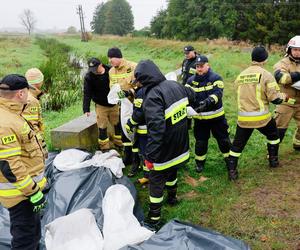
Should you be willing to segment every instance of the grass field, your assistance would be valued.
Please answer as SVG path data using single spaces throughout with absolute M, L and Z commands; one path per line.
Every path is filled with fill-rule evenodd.
M 254 249 L 295 249 L 300 242 L 300 181 L 300 175 L 299 166 L 300 154 L 292 149 L 291 144 L 295 124 L 293 122 L 280 148 L 280 155 L 282 167 L 272 170 L 268 168 L 266 156 L 266 139 L 256 131 L 251 137 L 240 159 L 239 164 L 240 179 L 235 183 L 228 183 L 224 161 L 214 139 L 210 139 L 209 151 L 204 173 L 200 175 L 194 171 L 193 155 L 188 165 L 179 171 L 179 184 L 178 193 L 181 203 L 176 207 L 163 206 L 162 215 L 165 220 L 176 218 L 194 223 L 246 241 Z M 114 46 L 119 46 L 122 50 L 124 58 L 137 62 L 141 59 L 151 59 L 160 66 L 161 70 L 166 73 L 179 67 L 183 58 L 182 49 L 186 42 L 123 37 L 95 37 L 87 43 L 81 43 L 79 37 L 69 36 L 58 36 L 58 40 L 72 46 L 77 55 L 85 58 L 91 56 L 105 56 L 108 48 Z M 240 71 L 249 65 L 250 61 L 249 47 L 239 47 L 229 44 L 222 44 L 203 42 L 193 42 L 193 46 L 201 53 L 209 55 L 211 67 L 224 78 L 225 85 L 224 98 L 224 105 L 231 132 L 231 138 L 233 138 L 236 124 L 236 100 L 232 82 Z M 0 39 L 0 45 L 4 44 L 6 49 L 0 46 L 0 77 L 9 72 L 15 72 L 24 73 L 27 68 L 38 65 L 45 59 L 40 50 L 30 39 L 22 39 L 24 44 L 20 46 L 12 40 Z M 83 113 L 80 102 L 61 112 L 50 112 L 44 113 L 46 125 L 46 140 L 50 146 L 49 130 Z M 146 211 L 148 196 L 147 189 L 139 188 L 140 200 Z M 282 56 L 277 53 L 271 53 L 266 69 L 272 70 L 272 65 Z M 23 62 L 21 66 L 16 67 L 13 61 Z M 193 150 L 194 141 L 192 138 L 190 146 Z

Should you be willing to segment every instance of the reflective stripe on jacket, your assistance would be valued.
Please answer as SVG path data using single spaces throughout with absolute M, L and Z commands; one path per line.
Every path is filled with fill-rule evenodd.
M 120 84 L 121 89 L 124 90 L 130 90 L 128 89 L 132 88 L 132 80 L 134 80 L 134 72 L 136 65 L 136 63 L 122 59 L 121 63 L 119 67 L 113 67 L 109 70 L 110 86 L 117 83 Z
M 42 146 L 36 135 L 34 130 L 31 126 L 21 115 L 24 105 L 7 100 L 9 99 L 0 98 L 0 117 L 1 121 L 0 132 L 0 203 L 5 207 L 11 207 L 28 198 L 27 197 L 38 191 L 40 185 L 41 190 L 46 185 L 46 180 L 43 176 L 44 168 L 44 157 L 42 151 Z M 38 179 L 38 184 L 33 180 Z

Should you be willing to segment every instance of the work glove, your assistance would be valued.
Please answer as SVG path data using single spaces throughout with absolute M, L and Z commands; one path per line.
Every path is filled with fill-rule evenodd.
M 294 83 L 298 81 L 300 81 L 300 72 L 292 72 L 290 73 L 293 84 Z
M 194 109 L 197 113 L 204 112 L 202 111 L 207 111 L 208 109 L 212 107 L 212 106 L 215 102 L 215 100 L 211 97 L 209 97 L 199 103 L 199 106 Z
M 126 97 L 134 97 L 134 90 L 122 90 L 117 93 L 117 94 L 120 100 L 121 99 L 122 99 Z
M 29 197 L 29 201 L 32 203 L 33 207 L 33 212 L 37 213 L 44 208 L 45 208 L 45 207 L 47 203 L 43 194 L 40 190 L 34 194 L 30 196 Z
M 132 134 L 134 131 L 135 125 L 132 124 L 130 120 L 131 119 L 128 119 L 127 124 L 125 126 L 126 131 L 128 134 Z
M 149 170 L 153 170 L 154 167 L 152 162 L 149 161 L 145 159 L 144 161 L 145 165 Z

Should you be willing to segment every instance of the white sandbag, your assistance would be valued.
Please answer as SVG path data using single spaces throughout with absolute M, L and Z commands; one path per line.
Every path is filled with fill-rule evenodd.
M 170 72 L 165 75 L 165 76 L 167 80 L 170 80 L 177 81 L 177 77 L 176 72 Z
M 121 106 L 120 110 L 121 122 L 122 129 L 127 138 L 132 142 L 133 142 L 134 137 L 134 133 L 130 134 L 128 134 L 125 128 L 126 125 L 128 120 L 129 119 L 131 118 L 133 111 L 133 105 L 127 98 L 123 98 L 121 101 Z
M 146 228 L 142 227 L 136 218 L 133 214 L 134 201 L 129 191 L 125 186 L 120 184 L 116 184 L 108 188 L 103 199 L 102 208 L 104 216 L 103 230 L 104 242 L 104 250 L 116 250 L 128 244 L 137 244 L 146 240 L 150 238 L 154 233 Z
M 95 155 L 91 159 L 84 161 L 79 160 L 85 159 L 88 153 L 83 159 L 83 151 L 75 149 L 62 151 L 62 152 L 56 156 L 53 163 L 56 168 L 61 171 L 69 171 L 73 170 L 92 166 L 97 167 L 102 167 L 109 168 L 114 175 L 118 178 L 121 178 L 123 175 L 122 169 L 126 167 L 125 166 L 118 152 L 113 149 L 107 152 L 103 153 L 100 151 L 96 151 Z M 76 154 L 78 155 L 76 160 Z M 80 159 L 79 155 L 82 156 Z
M 291 84 L 292 87 L 297 89 L 300 90 L 300 81 L 295 82 L 292 86 Z
M 71 170 L 78 168 L 77 165 L 85 160 L 89 154 L 90 153 L 85 152 L 81 150 L 75 149 L 68 149 L 60 152 L 55 158 L 53 162 L 54 166 L 58 169 L 62 171 L 66 171 Z
M 108 103 L 113 104 L 117 104 L 120 100 L 118 96 L 118 92 L 122 91 L 121 90 L 120 85 L 118 84 L 114 84 L 110 89 L 110 91 L 107 97 Z
M 90 209 L 83 209 L 77 210 L 77 211 L 66 216 L 60 217 L 45 226 L 46 230 L 45 237 L 46 249 L 49 250 L 102 250 L 104 244 L 102 235 L 97 225 L 93 214 Z

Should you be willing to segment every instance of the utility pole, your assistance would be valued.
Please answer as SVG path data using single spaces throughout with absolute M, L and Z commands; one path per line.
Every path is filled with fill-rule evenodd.
M 79 5 L 77 9 L 77 14 L 78 14 L 80 19 L 81 33 L 81 41 L 88 42 L 86 30 L 85 32 L 84 18 L 83 15 L 82 5 Z

